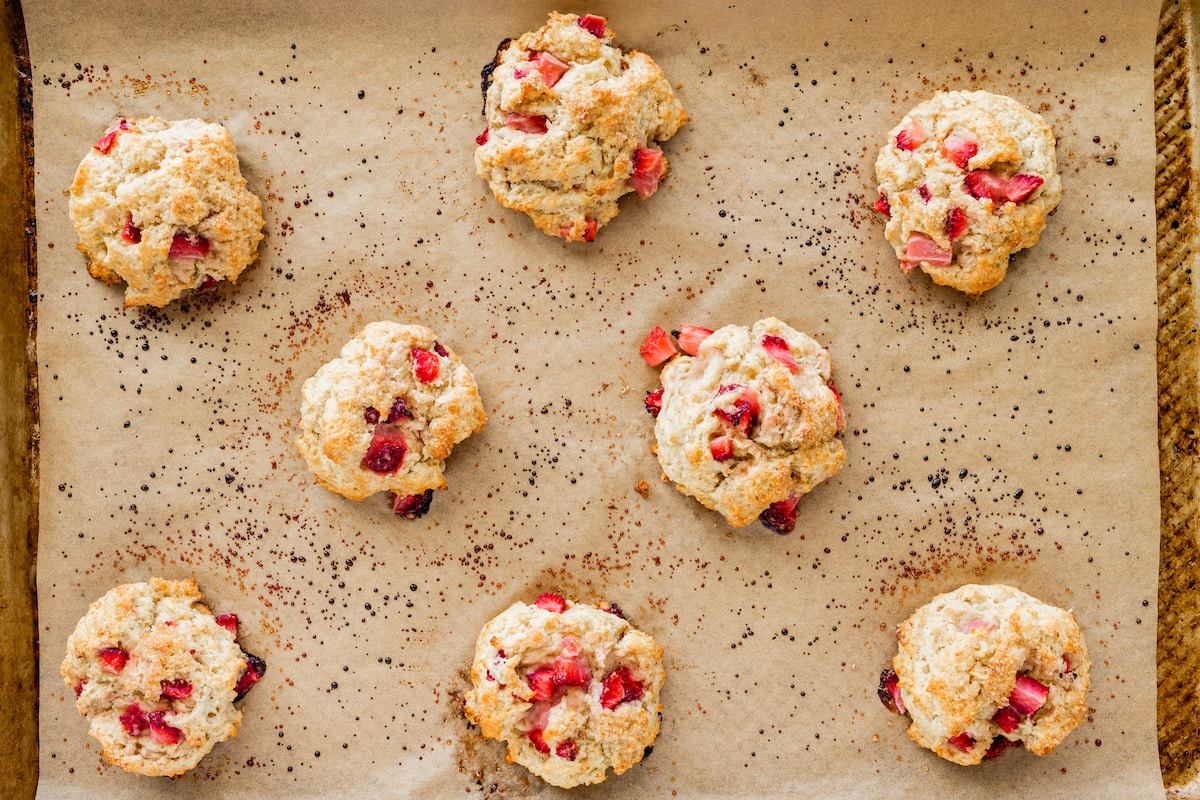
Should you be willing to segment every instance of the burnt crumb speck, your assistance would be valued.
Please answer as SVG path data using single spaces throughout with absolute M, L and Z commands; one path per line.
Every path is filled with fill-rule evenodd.
M 483 106 L 481 110 L 481 114 L 486 114 L 487 93 L 492 81 L 492 75 L 495 69 L 499 66 L 502 53 L 513 40 L 510 38 L 505 38 L 499 44 L 493 59 L 482 68 L 481 73 L 481 90 L 483 98 Z

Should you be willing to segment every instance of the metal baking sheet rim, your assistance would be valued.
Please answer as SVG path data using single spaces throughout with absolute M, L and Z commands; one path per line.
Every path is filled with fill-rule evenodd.
M 1155 63 L 1157 159 L 1156 191 L 1159 304 L 1158 363 L 1159 367 L 1160 451 L 1163 513 L 1159 595 L 1158 710 L 1159 749 L 1167 797 L 1200 799 L 1200 744 L 1200 699 L 1200 632 L 1200 606 L 1194 595 L 1200 580 L 1200 515 L 1195 495 L 1200 473 L 1200 321 L 1191 276 L 1200 237 L 1192 175 L 1197 171 L 1192 122 L 1196 115 L 1191 91 L 1199 77 L 1190 38 L 1200 22 L 1200 0 L 1166 0 L 1162 8 Z M 36 373 L 36 222 L 34 213 L 31 78 L 20 0 L 2 0 L 0 7 L 0 187 L 0 280 L 8 290 L 0 294 L 0 462 L 5 479 L 0 496 L 0 655 L 0 729 L 10 734 L 0 757 L 0 797 L 33 798 L 37 784 L 38 717 L 36 591 L 38 400 Z

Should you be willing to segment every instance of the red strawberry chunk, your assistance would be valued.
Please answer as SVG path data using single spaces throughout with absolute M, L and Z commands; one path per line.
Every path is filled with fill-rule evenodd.
M 485 128 L 482 132 L 475 137 L 475 139 L 477 146 L 483 146 L 488 142 L 490 133 L 490 128 Z
M 1070 673 L 1074 671 L 1073 669 L 1071 660 L 1069 654 L 1064 654 L 1062 658 L 1064 665 L 1063 673 Z
M 898 133 L 896 137 L 896 146 L 899 150 L 906 151 L 911 151 L 921 146 L 928 138 L 928 134 L 918 120 L 913 120 L 909 126 Z
M 621 608 L 614 602 L 608 601 L 597 606 L 601 610 L 625 620 L 625 616 Z
M 714 460 L 721 463 L 731 458 L 733 454 L 733 438 L 727 435 L 723 435 L 710 440 L 709 445 L 711 454 Z
M 169 725 L 165 721 L 165 715 L 170 712 L 163 710 L 159 710 L 148 713 L 148 721 L 152 739 L 159 744 L 168 745 L 176 744 L 182 740 L 183 732 L 179 729 Z
M 657 366 L 675 355 L 678 351 L 669 334 L 662 327 L 654 326 L 641 346 L 640 353 L 649 366 Z
M 761 345 L 770 357 L 787 368 L 791 373 L 795 374 L 799 372 L 799 366 L 792 354 L 786 341 L 781 337 L 770 335 L 766 335 L 762 337 Z
M 505 122 L 506 127 L 522 132 L 533 134 L 545 134 L 548 130 L 546 117 L 542 115 L 530 115 L 514 112 L 512 112 L 506 115 Z
M 966 214 L 961 208 L 953 207 L 948 214 L 946 222 L 946 232 L 950 240 L 953 241 L 965 233 L 969 225 L 969 221 Z
M 943 142 L 940 153 L 959 168 L 965 170 L 968 162 L 978 151 L 978 143 L 950 134 Z
M 408 519 L 417 519 L 423 516 L 429 511 L 433 497 L 433 489 L 427 489 L 423 492 L 411 495 L 403 495 L 397 494 L 393 495 L 392 507 L 393 513 Z
M 927 203 L 932 199 L 932 195 L 926 184 L 921 184 L 918 188 L 918 193 L 924 202 Z
M 929 236 L 915 232 L 910 235 L 904 257 L 906 261 L 925 262 L 933 266 L 947 266 L 954 260 L 952 251 L 940 248 Z
M 711 335 L 713 331 L 703 327 L 687 325 L 682 325 L 679 331 L 673 333 L 678 342 L 680 349 L 685 353 L 692 356 L 697 355 L 700 344 Z
M 1014 688 L 1009 700 L 1010 704 L 1015 710 L 1024 715 L 1029 716 L 1037 712 L 1046 701 L 1049 691 L 1049 687 L 1026 675 L 1018 675 Z
M 566 740 L 559 743 L 555 748 L 555 755 L 559 757 L 564 758 L 570 761 L 574 761 L 578 754 L 578 745 L 572 740 Z
M 841 431 L 845 429 L 846 425 L 846 417 L 841 395 L 832 382 L 826 386 L 834 393 L 837 403 L 837 414 L 835 426 L 836 431 Z
M 948 743 L 955 748 L 964 753 L 968 753 L 975 745 L 975 740 L 968 732 L 964 732 L 948 739 Z
M 413 348 L 411 352 L 414 376 L 422 383 L 428 384 L 437 379 L 440 371 L 440 361 L 437 355 L 431 351 L 418 348 Z
M 579 17 L 577 24 L 587 30 L 598 38 L 603 36 L 605 32 L 606 22 L 606 18 L 590 14 Z
M 969 634 L 977 630 L 990 631 L 995 630 L 996 626 L 994 623 L 985 620 L 977 619 L 972 619 L 960 625 L 958 630 L 965 634 Z
M 601 706 L 607 709 L 612 710 L 622 703 L 636 700 L 642 697 L 644 690 L 643 684 L 634 678 L 627 667 L 621 667 L 614 670 L 603 680 L 600 697 Z
M 796 507 L 800 498 L 795 492 L 791 492 L 787 499 L 773 503 L 760 514 L 759 518 L 764 526 L 780 534 L 787 534 L 794 530 L 796 519 Z
M 128 652 L 119 647 L 107 647 L 100 650 L 98 655 L 104 671 L 114 674 L 120 673 L 128 659 Z
M 211 289 L 216 286 L 217 281 L 212 275 L 205 275 L 197 287 L 197 291 L 206 291 Z
M 1015 203 L 1019 203 L 1029 198 L 1045 181 L 1042 177 L 1030 174 L 1018 174 L 1008 179 L 1005 189 L 1006 198 Z
M 543 753 L 550 753 L 550 746 L 545 742 L 543 735 L 544 729 L 533 728 L 527 731 L 527 736 L 534 745 L 537 751 Z
M 79 698 L 87 681 L 81 681 L 74 686 L 74 692 L 76 697 Z
M 141 239 L 141 231 L 133 222 L 131 214 L 128 214 L 120 235 L 123 241 L 132 244 L 140 243 Z
M 408 408 L 405 400 L 401 397 L 396 397 L 391 406 L 387 418 L 383 421 L 386 423 L 394 423 L 403 418 L 412 419 L 413 415 Z M 377 410 L 375 416 L 378 417 Z
M 525 678 L 527 683 L 534 694 L 529 700 L 533 701 L 544 701 L 552 699 L 556 688 L 553 678 L 554 668 L 550 665 L 543 665 L 528 673 Z
M 559 657 L 553 664 L 553 680 L 556 686 L 586 686 L 590 681 L 591 675 L 590 670 L 586 663 L 576 658 Z
M 433 351 L 438 355 L 442 357 L 448 357 L 449 353 L 447 349 L 436 340 L 433 347 Z
M 581 651 L 581 646 L 577 638 L 573 636 L 564 636 L 560 643 L 560 649 L 562 654 L 568 658 L 574 658 L 578 656 Z
M 93 147 L 102 154 L 108 154 L 115 142 L 117 135 L 120 130 L 127 130 L 129 127 L 126 120 L 121 119 L 117 125 L 107 131 L 103 137 L 95 143 Z
M 984 760 L 989 760 L 998 757 L 1011 748 L 1019 747 L 1023 744 L 1020 740 L 1016 741 L 1011 741 L 1003 737 L 996 737 L 990 745 L 984 756 Z
M 162 680 L 160 684 L 161 686 L 161 695 L 163 699 L 176 700 L 185 699 L 191 695 L 193 688 L 191 683 L 182 679 L 174 680 Z
M 585 228 L 583 234 L 578 237 L 578 240 L 589 242 L 594 241 L 598 228 L 598 224 L 596 220 L 584 218 L 584 224 Z M 574 226 L 570 224 L 560 226 L 558 234 L 561 238 L 568 239 L 576 238 L 573 235 Z
M 379 474 L 390 474 L 396 472 L 401 466 L 406 453 L 407 447 L 405 439 L 401 432 L 389 427 L 380 426 L 374 433 L 364 456 L 361 462 L 361 466 Z
M 740 389 L 741 393 L 732 405 L 715 409 L 712 413 L 726 424 L 740 431 L 748 437 L 751 429 L 755 423 L 760 409 L 757 391 L 752 388 L 736 384 L 719 387 L 718 396 Z
M 246 653 L 246 667 L 235 686 L 236 700 L 241 699 L 251 687 L 257 683 L 265 673 L 266 663 L 262 658 Z
M 1007 180 L 986 170 L 973 170 L 964 177 L 964 190 L 973 197 L 980 200 L 990 198 L 994 204 L 999 204 L 1008 200 L 1007 189 Z
M 872 207 L 874 211 L 881 213 L 885 216 L 890 217 L 890 205 L 886 193 L 881 191 L 878 198 Z
M 211 248 L 211 242 L 202 236 L 188 234 L 181 231 L 174 234 L 170 247 L 168 257 L 174 259 L 198 259 L 206 257 L 209 253 Z
M 125 712 L 119 717 L 119 721 L 126 733 L 133 737 L 137 737 L 147 730 L 149 726 L 149 721 L 145 714 L 137 703 L 132 703 L 127 708 Z
M 552 593 L 542 593 L 535 602 L 535 605 L 540 608 L 551 612 L 560 613 L 566 609 L 566 600 L 560 595 Z
M 654 148 L 636 148 L 631 158 L 632 173 L 629 180 L 641 199 L 645 199 L 653 195 L 657 188 L 664 171 L 662 150 Z
M 1012 733 L 1018 726 L 1021 720 L 1021 716 L 1019 712 L 1010 705 L 999 709 L 993 716 L 991 721 L 1005 733 Z
M 378 424 L 380 421 L 380 412 L 371 405 L 364 410 L 364 420 L 367 424 L 372 425 Z
M 881 674 L 877 694 L 881 701 L 889 711 L 904 715 L 907 711 L 901 695 L 897 673 L 892 669 L 886 669 Z
M 644 404 L 647 411 L 652 416 L 656 418 L 662 410 L 662 403 L 663 389 L 656 390 L 647 392 L 644 400 Z
M 230 632 L 236 639 L 237 635 L 238 617 L 234 614 L 222 614 L 215 617 L 216 623 Z
M 571 66 L 548 51 L 540 54 L 535 60 L 535 64 L 544 84 L 548 88 L 552 88 Z

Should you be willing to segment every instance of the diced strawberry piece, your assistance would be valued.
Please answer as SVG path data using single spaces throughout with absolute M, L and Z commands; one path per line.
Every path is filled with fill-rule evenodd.
M 652 416 L 656 418 L 662 410 L 662 404 L 663 388 L 656 390 L 647 392 L 644 400 L 644 404 L 647 411 Z
M 709 446 L 711 454 L 714 460 L 720 463 L 725 461 L 732 457 L 733 453 L 733 438 L 727 435 L 722 435 L 709 441 Z
M 546 592 L 540 595 L 535 602 L 535 605 L 540 608 L 551 612 L 560 613 L 566 610 L 566 600 L 560 595 Z
M 1021 716 L 1017 710 L 1010 705 L 999 709 L 993 716 L 991 721 L 1005 733 L 1012 733 L 1019 725 L 1021 720 Z
M 745 435 L 749 436 L 751 429 L 756 422 L 760 407 L 757 391 L 750 387 L 743 386 L 739 384 L 720 386 L 718 396 L 740 389 L 741 393 L 731 406 L 714 409 L 713 414 L 723 421 L 727 425 L 740 431 Z
M 79 698 L 87 681 L 81 681 L 74 686 L 74 692 L 76 697 Z
M 625 620 L 625 616 L 621 608 L 614 602 L 609 601 L 602 603 L 598 606 L 601 610 Z
M 885 216 L 890 217 L 890 205 L 886 193 L 881 191 L 878 198 L 872 207 L 874 211 L 881 213 Z
M 678 342 L 680 349 L 685 353 L 692 356 L 697 355 L 700 344 L 711 335 L 713 331 L 703 327 L 687 325 L 683 325 L 678 331 L 673 333 Z
M 773 503 L 760 514 L 759 518 L 764 526 L 780 534 L 787 534 L 794 530 L 796 519 L 796 507 L 800 498 L 795 492 L 791 492 L 787 499 Z
M 128 706 L 126 710 L 119 718 L 120 723 L 128 735 L 136 737 L 146 731 L 149 726 L 149 721 L 145 714 L 137 703 L 133 703 Z
M 246 654 L 246 667 L 235 686 L 235 700 L 239 700 L 265 675 L 266 663 L 261 657 L 250 654 Z
M 943 142 L 940 153 L 959 168 L 965 170 L 969 161 L 978 151 L 978 143 L 950 134 Z
M 364 410 L 364 420 L 367 424 L 372 425 L 378 424 L 380 421 L 380 412 L 371 405 Z
M 578 754 L 578 747 L 575 741 L 571 740 L 566 740 L 559 743 L 555 748 L 555 755 L 559 757 L 564 758 L 570 761 L 574 761 Z
M 1070 657 L 1068 654 L 1064 654 L 1062 658 L 1064 665 L 1063 673 L 1070 673 L 1074 671 Z
M 841 431 L 845 429 L 846 425 L 846 417 L 841 394 L 831 381 L 827 386 L 832 391 L 835 396 L 837 403 L 836 431 Z
M 1023 744 L 1020 740 L 1016 741 L 1011 741 L 1003 737 L 995 737 L 989 747 L 982 759 L 986 760 L 995 759 L 1011 748 L 1019 747 Z
M 114 674 L 120 673 L 128 659 L 128 652 L 119 647 L 107 647 L 100 650 L 98 655 L 104 671 Z
M 490 128 L 485 128 L 482 132 L 475 137 L 475 139 L 477 146 L 483 146 L 488 142 L 490 134 Z
M 428 384 L 436 380 L 440 372 L 440 361 L 437 355 L 431 351 L 418 348 L 414 348 L 410 351 L 413 362 L 413 374 L 421 383 Z
M 605 33 L 606 21 L 605 17 L 588 14 L 579 18 L 577 24 L 587 30 L 598 38 L 602 37 Z
M 795 374 L 799 372 L 799 366 L 792 354 L 786 341 L 782 337 L 771 335 L 763 335 L 761 345 L 770 357 L 787 368 L 791 373 Z
M 548 130 L 546 117 L 542 115 L 530 115 L 514 112 L 512 112 L 506 115 L 505 122 L 506 127 L 522 132 L 533 134 L 545 134 Z
M 548 51 L 539 54 L 536 60 L 536 67 L 542 78 L 544 85 L 548 88 L 552 88 L 571 66 Z
M 1045 703 L 1049 692 L 1049 687 L 1026 675 L 1018 675 L 1014 689 L 1009 699 L 1010 705 L 1021 714 L 1028 716 L 1035 714 Z
M 514 69 L 514 78 L 519 80 L 523 78 L 530 74 L 528 71 L 520 69 Z
M 907 274 L 911 272 L 919 266 L 916 262 L 905 260 L 901 260 L 899 265 L 903 273 Z
M 1018 174 L 1008 179 L 1005 189 L 1007 199 L 1015 203 L 1019 203 L 1029 198 L 1045 181 L 1042 177 L 1030 174 Z
M 931 192 L 926 184 L 921 184 L 918 188 L 918 195 L 922 198 L 923 202 L 928 203 L 932 198 Z
M 168 257 L 174 259 L 198 259 L 206 257 L 209 253 L 211 248 L 211 242 L 202 236 L 189 234 L 179 231 L 174 234 L 170 247 Z
M 948 213 L 946 223 L 946 232 L 950 240 L 953 241 L 960 237 L 967 230 L 969 223 L 966 213 L 962 209 L 954 206 Z
M 120 235 L 123 241 L 132 244 L 140 243 L 141 239 L 141 231 L 133 222 L 131 214 L 128 214 Z
M 628 182 L 634 187 L 641 199 L 645 199 L 651 196 L 656 190 L 664 171 L 662 150 L 654 148 L 638 148 L 633 153 L 631 159 L 632 173 Z
M 973 197 L 980 200 L 990 198 L 994 204 L 1000 204 L 1008 200 L 1007 189 L 1007 180 L 986 170 L 973 170 L 964 177 L 964 190 Z
M 412 419 L 413 415 L 408 408 L 405 400 L 401 397 L 396 397 L 393 402 L 389 410 L 388 416 L 383 421 L 388 424 L 397 422 L 403 418 Z M 377 417 L 379 412 L 376 412 Z
M 996 624 L 980 619 L 973 619 L 959 626 L 960 633 L 969 634 L 977 630 L 981 630 L 986 632 L 995 630 Z
M 886 669 L 881 674 L 877 694 L 881 701 L 889 711 L 904 715 L 907 711 L 901 695 L 897 673 L 892 669 Z
M 585 686 L 589 683 L 591 675 L 590 670 L 586 663 L 576 658 L 559 657 L 553 664 L 553 681 L 556 686 Z
M 534 745 L 537 751 L 543 753 L 550 753 L 550 746 L 545 742 L 543 735 L 544 729 L 533 728 L 527 731 L 527 736 Z
M 933 266 L 947 266 L 954 260 L 952 251 L 940 248 L 929 236 L 915 232 L 910 235 L 904 257 L 906 261 L 925 262 Z
M 578 656 L 581 650 L 581 646 L 577 638 L 573 636 L 565 636 L 561 639 L 560 646 L 560 650 L 563 656 L 570 658 L 574 658 Z
M 525 678 L 527 683 L 534 693 L 530 701 L 543 701 L 552 699 L 556 687 L 553 678 L 554 668 L 549 665 L 544 665 L 526 674 Z
M 948 739 L 948 744 L 959 750 L 960 752 L 967 753 L 971 751 L 976 743 L 974 738 L 968 732 L 964 732 Z
M 361 466 L 379 474 L 390 474 L 396 472 L 401 466 L 407 450 L 405 438 L 401 432 L 389 427 L 380 426 L 374 433 L 364 456 L 361 462 Z
M 911 151 L 921 146 L 928 138 L 928 134 L 918 120 L 913 120 L 909 127 L 900 131 L 896 137 L 896 146 L 899 150 L 906 151 Z
M 148 722 L 152 739 L 157 743 L 165 745 L 173 745 L 181 741 L 184 733 L 179 729 L 169 725 L 165 721 L 165 717 L 168 712 L 164 710 L 157 710 L 148 713 Z
M 423 492 L 410 495 L 394 494 L 392 501 L 392 510 L 394 514 L 411 520 L 420 518 L 429 511 L 433 497 L 433 489 L 427 489 Z
M 196 290 L 201 292 L 210 290 L 217 285 L 217 280 L 212 276 L 206 274 L 202 279 Z
M 678 351 L 668 332 L 656 325 L 650 332 L 641 346 L 640 353 L 649 366 L 657 366 L 675 355 Z
M 622 703 L 636 700 L 642 697 L 644 690 L 643 684 L 634 678 L 627 667 L 619 667 L 612 672 L 603 680 L 600 697 L 602 707 L 612 710 Z
M 94 144 L 94 149 L 103 154 L 108 154 L 115 142 L 118 133 L 122 130 L 127 130 L 129 126 L 126 120 L 121 119 L 117 125 L 107 131 L 103 137 Z
M 180 679 L 174 680 L 163 680 L 160 682 L 161 688 L 161 697 L 165 699 L 174 700 L 184 699 L 190 696 L 193 690 L 192 684 L 186 680 Z
M 449 352 L 440 342 L 436 341 L 433 346 L 433 351 L 438 355 L 442 357 L 449 357 Z
M 216 623 L 230 632 L 236 639 L 238 631 L 238 617 L 234 614 L 222 614 L 215 617 Z
M 598 228 L 598 224 L 596 220 L 585 218 L 584 222 L 585 228 L 584 233 L 577 240 L 588 242 L 594 241 Z M 561 225 L 558 232 L 559 237 L 569 240 L 573 238 L 573 232 L 574 226 L 570 224 Z

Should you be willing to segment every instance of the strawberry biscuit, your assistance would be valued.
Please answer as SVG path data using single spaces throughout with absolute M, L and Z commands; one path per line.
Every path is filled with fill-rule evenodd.
M 1019 745 L 1039 755 L 1046 755 L 1086 718 L 1090 660 L 1079 626 L 1070 612 L 1050 606 L 1012 587 L 1001 585 L 964 585 L 918 609 L 898 627 L 899 653 L 893 658 L 893 668 L 882 674 L 879 696 L 891 711 L 910 714 L 909 737 L 955 764 L 972 765 Z
M 670 139 L 688 118 L 662 71 L 649 56 L 636 51 L 624 52 L 613 44 L 614 34 L 601 16 L 550 13 L 550 21 L 539 30 L 502 42 L 493 61 L 482 70 L 487 126 L 478 137 L 475 158 L 477 174 L 487 180 L 499 204 L 528 214 L 542 232 L 571 240 L 592 241 L 598 229 L 618 214 L 618 198 L 635 190 L 643 200 L 654 193 L 668 165 L 656 143 Z
M 553 785 L 565 788 L 604 781 L 610 767 L 619 775 L 641 760 L 661 728 L 659 694 L 665 679 L 662 649 L 651 637 L 631 627 L 614 604 L 598 607 L 579 604 L 546 592 L 532 606 L 519 601 L 486 624 L 478 637 L 472 672 L 473 687 L 466 696 L 465 713 L 485 737 L 507 741 L 507 761 L 519 763 Z
M 70 189 L 69 213 L 80 238 L 78 248 L 87 255 L 89 274 L 110 284 L 122 279 L 126 284 L 125 306 L 164 306 L 189 289 L 207 289 L 223 278 L 233 281 L 256 259 L 263 226 L 260 200 L 247 189 L 230 132 L 222 125 L 194 119 L 171 122 L 151 117 L 118 120 L 91 149 L 80 165 Z
M 77 698 L 76 708 L 91 721 L 90 734 L 101 742 L 104 757 L 127 771 L 152 776 L 177 776 L 191 769 L 219 743 L 236 734 L 243 715 L 234 705 L 264 673 L 264 660 L 244 652 L 237 643 L 237 618 L 233 615 L 214 616 L 201 602 L 202 596 L 193 580 L 171 581 L 153 579 L 148 582 L 119 585 L 92 604 L 70 637 L 60 673 Z
M 1010 98 L 983 91 L 942 93 L 914 108 L 891 132 L 875 163 L 880 195 L 873 208 L 888 217 L 886 235 L 906 273 L 919 266 L 937 284 L 950 286 L 974 297 L 999 284 L 1006 274 L 1011 254 L 1034 245 L 1062 196 L 1055 155 L 1055 136 L 1040 116 Z

